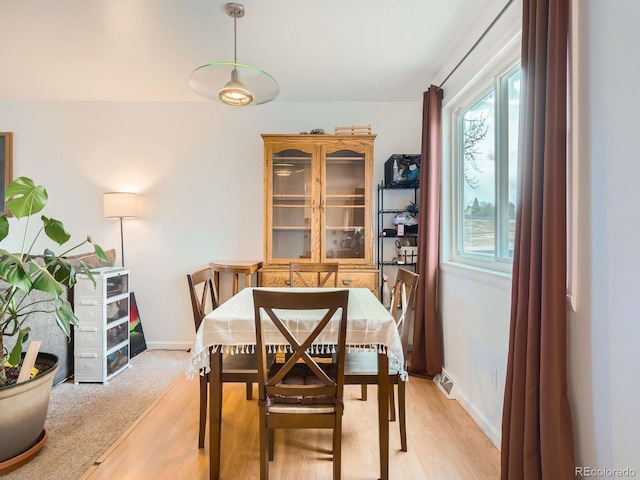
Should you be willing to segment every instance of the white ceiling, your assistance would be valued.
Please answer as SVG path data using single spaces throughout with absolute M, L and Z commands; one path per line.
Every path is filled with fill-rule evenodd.
M 224 12 L 225 0 L 0 0 L 0 100 L 59 101 L 208 101 L 195 93 L 188 85 L 189 74 L 197 67 L 212 61 L 233 61 L 233 19 Z M 439 83 L 464 55 L 505 5 L 508 0 L 244 0 L 246 15 L 238 20 L 238 61 L 262 68 L 278 81 L 281 93 L 275 101 L 417 101 L 430 83 Z

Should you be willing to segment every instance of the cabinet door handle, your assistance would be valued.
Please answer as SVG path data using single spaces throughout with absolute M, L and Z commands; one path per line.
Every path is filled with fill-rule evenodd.
M 290 286 L 291 282 L 289 278 L 288 278 L 286 279 L 285 280 L 285 284 L 289 286 Z
M 351 279 L 343 279 L 342 282 L 343 284 L 348 286 L 349 285 L 353 282 L 352 281 Z
M 325 211 L 325 203 L 324 198 L 321 203 L 321 209 L 324 214 Z

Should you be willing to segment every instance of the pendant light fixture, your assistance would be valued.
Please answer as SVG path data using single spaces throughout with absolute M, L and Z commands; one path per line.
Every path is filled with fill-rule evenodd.
M 200 95 L 213 100 L 219 100 L 227 104 L 235 106 L 251 106 L 266 103 L 276 98 L 279 93 L 279 87 L 277 81 L 269 74 L 254 66 L 243 64 L 237 62 L 237 49 L 236 20 L 244 16 L 245 12 L 243 5 L 236 3 L 228 3 L 225 7 L 226 13 L 234 19 L 234 62 L 216 62 L 204 65 L 196 69 L 191 73 L 189 82 L 191 87 Z

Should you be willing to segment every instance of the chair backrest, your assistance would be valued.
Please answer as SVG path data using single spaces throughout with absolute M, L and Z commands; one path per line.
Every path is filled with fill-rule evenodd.
M 407 316 L 413 314 L 416 290 L 419 278 L 418 274 L 406 269 L 398 269 L 396 280 L 393 289 L 393 295 L 390 308 L 390 313 L 394 316 L 400 335 L 403 347 L 405 358 L 407 357 L 409 329 L 410 323 Z
M 219 306 L 218 291 L 214 281 L 214 276 L 212 268 L 204 268 L 191 274 L 187 274 L 187 278 L 194 318 L 194 324 L 197 332 L 204 317 L 210 312 Z
M 321 263 L 313 263 L 291 262 L 289 265 L 289 279 L 290 287 L 294 287 L 296 280 L 301 284 L 297 286 L 312 287 L 338 287 L 338 277 L 339 263 L 335 262 Z M 309 281 L 309 277 L 304 275 L 306 273 L 316 273 L 315 284 Z
M 335 404 L 342 399 L 343 394 L 348 298 L 348 290 L 301 292 L 254 290 L 253 294 L 256 329 L 256 345 L 258 365 L 258 383 L 260 398 L 282 403 L 292 403 Z M 336 362 L 332 367 L 332 376 L 327 375 L 327 368 L 321 368 L 310 352 L 313 345 L 320 334 L 331 323 L 338 332 Z M 285 339 L 285 348 L 293 352 L 284 363 L 275 363 L 270 373 L 267 368 L 267 346 L 265 336 L 265 328 L 266 316 Z M 299 374 L 302 366 L 306 367 L 304 374 L 309 376 L 304 381 L 288 382 L 292 375 Z M 300 311 L 309 312 L 309 319 L 305 318 L 305 327 L 300 329 Z M 288 319 L 297 322 L 297 328 L 291 329 L 288 325 Z M 293 319 L 287 315 L 288 311 L 293 312 Z

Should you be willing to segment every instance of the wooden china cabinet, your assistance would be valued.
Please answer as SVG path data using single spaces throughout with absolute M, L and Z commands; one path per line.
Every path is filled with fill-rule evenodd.
M 288 286 L 289 262 L 340 262 L 339 286 L 369 288 L 378 296 L 378 272 L 374 265 L 373 216 L 373 146 L 375 135 L 313 135 L 309 134 L 289 135 L 263 134 L 265 162 L 264 182 L 265 200 L 265 228 L 264 267 L 258 272 L 260 286 Z

